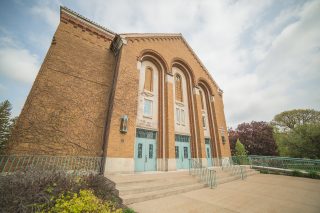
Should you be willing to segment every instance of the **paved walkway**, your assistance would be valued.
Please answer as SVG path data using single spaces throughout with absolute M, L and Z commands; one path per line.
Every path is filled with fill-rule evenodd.
M 285 176 L 279 175 L 260 174 L 249 177 L 243 181 L 240 180 L 218 186 L 217 188 L 212 190 L 207 188 L 167 197 L 157 199 L 129 205 L 129 207 L 140 213 L 167 213 L 172 212 L 177 213 L 202 212 L 255 212 L 301 212 L 305 213 L 312 212 L 320 213 L 320 180 Z

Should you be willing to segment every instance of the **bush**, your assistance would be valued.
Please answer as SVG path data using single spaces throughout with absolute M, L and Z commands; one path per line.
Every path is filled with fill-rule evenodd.
M 47 211 L 42 211 L 45 212 L 50 212 L 54 213 L 65 212 L 95 212 L 108 213 L 112 212 L 117 213 L 122 213 L 122 209 L 116 209 L 114 203 L 110 201 L 104 202 L 103 201 L 99 199 L 94 195 L 92 190 L 80 190 L 79 194 L 77 193 L 69 193 L 71 192 L 66 193 L 66 195 L 63 194 L 58 197 L 55 201 L 55 205 Z
M 80 198 L 78 200 L 89 194 L 83 194 L 88 190 L 92 192 L 98 200 L 113 202 L 112 206 L 116 209 L 123 207 L 120 200 L 113 191 L 113 185 L 109 185 L 104 181 L 108 180 L 102 176 L 96 175 L 83 176 L 81 177 L 55 171 L 41 171 L 34 168 L 29 168 L 27 171 L 17 172 L 13 174 L 4 176 L 0 176 L 0 206 L 1 212 L 31 212 L 48 210 L 56 206 L 58 199 L 61 199 L 61 196 L 70 196 L 70 200 L 76 193 Z M 84 192 L 80 194 L 81 190 Z
M 320 175 L 315 171 L 309 171 L 307 176 L 310 178 L 316 179 L 320 179 Z
M 291 174 L 292 176 L 303 177 L 304 176 L 302 172 L 297 170 L 294 170 Z
M 244 165 L 249 163 L 248 157 L 247 156 L 247 152 L 243 144 L 241 143 L 239 139 L 238 138 L 235 146 L 235 158 L 234 160 L 236 164 Z
M 125 210 L 124 208 L 123 213 L 134 213 L 136 212 L 132 209 L 128 208 L 126 209 Z

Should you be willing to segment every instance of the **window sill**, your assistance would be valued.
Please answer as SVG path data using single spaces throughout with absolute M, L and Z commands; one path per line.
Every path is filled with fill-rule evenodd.
M 143 115 L 144 118 L 152 119 L 152 115 Z
M 184 103 L 179 101 L 175 101 L 175 103 L 179 106 L 183 107 L 184 105 Z
M 144 89 L 143 94 L 149 97 L 153 97 L 154 95 L 154 93 L 150 91 Z

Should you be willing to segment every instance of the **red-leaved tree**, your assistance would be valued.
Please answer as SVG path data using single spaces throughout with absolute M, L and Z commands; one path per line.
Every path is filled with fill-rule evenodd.
M 265 155 L 269 156 L 278 155 L 276 142 L 273 136 L 273 127 L 266 122 L 260 121 L 261 122 L 253 121 L 250 123 L 243 123 L 239 124 L 235 130 L 229 128 L 229 138 L 231 149 L 233 156 L 235 151 L 235 145 L 238 138 L 241 142 L 245 147 L 249 155 Z

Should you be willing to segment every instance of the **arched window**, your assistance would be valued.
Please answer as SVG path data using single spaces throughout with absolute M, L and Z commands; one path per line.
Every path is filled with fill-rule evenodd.
M 148 67 L 147 67 L 145 71 L 145 80 L 144 89 L 151 92 L 153 91 L 153 72 L 152 68 Z
M 178 74 L 176 74 L 175 79 L 175 92 L 176 100 L 182 102 L 183 102 L 182 84 L 182 79 L 180 75 Z
M 202 110 L 206 109 L 205 108 L 204 105 L 204 101 L 203 97 L 204 99 L 202 91 L 200 89 L 200 93 L 201 105 Z

